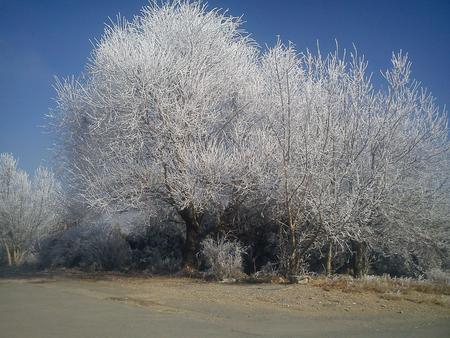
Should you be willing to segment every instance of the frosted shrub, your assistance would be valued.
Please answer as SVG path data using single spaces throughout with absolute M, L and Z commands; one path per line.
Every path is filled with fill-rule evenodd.
M 443 284 L 450 284 L 450 272 L 446 271 L 444 271 L 438 268 L 433 268 L 435 269 L 432 269 L 426 273 L 427 279 L 428 279 L 436 283 Z
M 245 250 L 237 240 L 231 240 L 225 236 L 216 240 L 209 237 L 202 241 L 201 246 L 201 252 L 206 260 L 209 267 L 209 271 L 216 279 L 221 280 L 228 278 L 236 278 L 243 274 L 243 261 L 242 256 L 245 252 Z
M 85 260 L 86 267 L 96 270 L 113 270 L 125 268 L 129 265 L 131 256 L 130 247 L 118 227 L 113 227 L 107 224 L 100 223 L 92 228 L 84 244 Z
M 63 232 L 48 238 L 44 241 L 39 254 L 39 261 L 43 267 L 66 267 L 71 268 L 78 267 L 83 269 L 98 270 L 119 270 L 125 268 L 130 264 L 131 256 L 131 252 L 127 242 L 121 233 L 119 229 L 103 223 L 78 226 L 70 228 Z

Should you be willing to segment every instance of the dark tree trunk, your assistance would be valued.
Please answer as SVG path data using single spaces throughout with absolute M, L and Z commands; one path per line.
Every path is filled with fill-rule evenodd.
M 182 267 L 184 270 L 191 271 L 196 268 L 196 261 L 195 257 L 198 251 L 199 245 L 199 231 L 200 233 L 199 215 L 195 211 L 193 207 L 189 207 L 179 211 L 179 214 L 185 223 L 186 229 L 186 235 L 185 242 L 183 247 L 182 256 Z
M 367 252 L 367 247 L 365 243 L 353 241 L 352 243 L 353 251 L 353 271 L 354 277 L 359 278 L 360 278 L 366 275 L 368 271 Z

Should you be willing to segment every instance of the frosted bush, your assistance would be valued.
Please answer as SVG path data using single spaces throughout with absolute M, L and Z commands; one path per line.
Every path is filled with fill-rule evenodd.
M 76 267 L 93 270 L 113 270 L 122 269 L 126 267 L 130 264 L 131 252 L 128 244 L 118 228 L 102 223 L 78 226 L 70 228 L 63 232 L 48 238 L 44 241 L 39 254 L 39 261 L 43 267 L 66 267 L 71 268 Z
M 246 250 L 242 246 L 238 240 L 231 240 L 226 236 L 214 240 L 213 238 L 209 237 L 202 241 L 201 246 L 201 252 L 205 259 L 209 267 L 209 271 L 217 280 L 222 280 L 226 278 L 235 278 L 241 276 L 243 273 L 243 261 L 242 257 Z
M 434 282 L 442 284 L 450 284 L 450 272 L 446 271 L 444 271 L 438 268 L 433 268 L 435 269 L 432 269 L 426 273 L 427 279 L 428 279 Z

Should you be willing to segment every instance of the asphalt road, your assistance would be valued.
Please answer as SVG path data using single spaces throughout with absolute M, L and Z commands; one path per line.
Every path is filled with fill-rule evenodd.
M 395 318 L 363 314 L 324 316 L 309 316 L 302 313 L 288 312 L 275 308 L 266 308 L 240 309 L 239 305 L 209 304 L 190 306 L 183 298 L 167 307 L 163 301 L 156 303 L 127 299 L 127 290 L 113 283 L 101 285 L 79 281 L 54 281 L 0 280 L 0 338 L 54 338 L 147 337 L 345 337 L 388 337 L 429 338 L 450 337 L 450 323 L 443 318 L 438 319 L 418 318 Z

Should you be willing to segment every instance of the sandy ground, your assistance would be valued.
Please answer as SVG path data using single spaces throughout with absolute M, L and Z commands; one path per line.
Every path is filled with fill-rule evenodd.
M 82 278 L 76 276 L 14 277 L 0 277 L 0 338 L 100 337 L 307 337 L 450 337 L 450 307 L 446 304 L 418 303 L 403 299 L 386 299 L 375 293 L 346 293 L 336 290 L 327 291 L 311 285 L 251 284 L 222 284 L 190 279 L 153 277 L 149 278 L 122 277 Z

